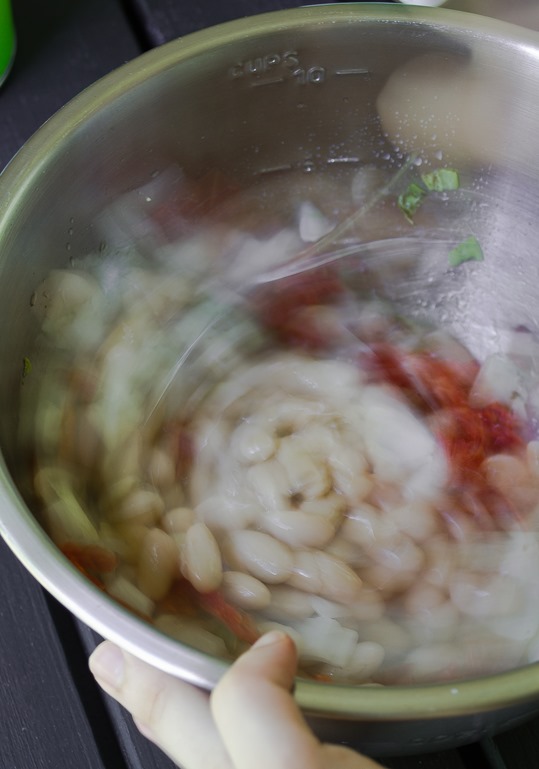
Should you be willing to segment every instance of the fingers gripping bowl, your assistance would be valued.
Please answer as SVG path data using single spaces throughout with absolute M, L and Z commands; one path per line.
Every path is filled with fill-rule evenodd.
M 216 630 L 216 615 L 245 619 L 243 642 L 275 621 L 290 626 L 304 655 L 297 697 L 323 737 L 353 739 L 370 753 L 403 753 L 464 742 L 524 718 L 539 707 L 534 600 L 536 580 L 536 285 L 537 129 L 538 39 L 530 33 L 476 17 L 403 8 L 315 7 L 249 19 L 200 33 L 146 55 L 95 85 L 43 127 L 2 175 L 0 288 L 6 329 L 2 339 L 2 534 L 32 573 L 82 620 L 145 659 L 204 687 L 213 685 L 240 644 Z M 193 609 L 206 617 L 202 635 L 194 633 Z M 94 586 L 72 566 L 66 554 L 99 583 Z M 314 642 L 325 636 L 333 655 Z

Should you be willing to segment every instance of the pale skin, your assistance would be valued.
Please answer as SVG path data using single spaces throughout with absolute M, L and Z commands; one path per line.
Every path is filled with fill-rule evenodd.
M 271 632 L 264 636 L 231 667 L 210 695 L 155 669 L 120 649 L 109 641 L 102 643 L 90 657 L 90 668 L 100 686 L 131 713 L 140 731 L 157 745 L 183 769 L 269 769 L 383 769 L 379 764 L 345 747 L 321 743 L 308 727 L 291 693 L 297 664 L 297 655 L 293 641 L 282 632 Z

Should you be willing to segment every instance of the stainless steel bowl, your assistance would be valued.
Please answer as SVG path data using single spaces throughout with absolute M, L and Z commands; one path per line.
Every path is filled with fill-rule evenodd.
M 386 166 L 407 151 L 439 155 L 464 169 L 475 197 L 467 221 L 483 245 L 486 257 L 484 271 L 463 271 L 438 279 L 435 293 L 425 290 L 420 312 L 444 312 L 448 326 L 481 351 L 497 326 L 518 311 L 530 328 L 538 329 L 539 282 L 536 246 L 539 240 L 539 35 L 478 16 L 400 6 L 345 4 L 300 9 L 249 18 L 200 32 L 143 55 L 86 90 L 38 131 L 0 177 L 0 307 L 2 316 L 0 390 L 0 439 L 2 451 L 0 494 L 0 531 L 11 548 L 40 583 L 85 623 L 148 662 L 200 686 L 210 689 L 225 669 L 223 663 L 165 637 L 104 596 L 69 565 L 32 516 L 27 471 L 16 440 L 23 359 L 35 347 L 38 331 L 30 310 L 32 291 L 49 270 L 97 247 L 94 216 L 121 193 L 145 182 L 172 157 L 194 176 L 216 166 L 248 185 L 261 185 L 279 175 L 339 173 L 367 163 Z M 504 674 L 448 684 L 379 688 L 338 686 L 299 681 L 296 696 L 322 738 L 351 741 L 373 755 L 419 752 L 462 744 L 515 724 L 539 710 L 539 664 Z M 427 88 L 416 88 L 414 108 L 404 101 L 398 109 L 410 112 L 388 137 L 384 131 L 396 107 L 379 97 L 392 73 L 423 56 L 420 73 L 442 65 L 439 96 L 447 105 L 446 87 L 473 66 L 474 90 L 460 110 L 458 99 L 434 136 L 428 117 L 439 97 Z M 415 135 L 409 124 L 422 110 L 423 121 Z M 379 108 L 384 112 L 386 125 L 381 124 Z M 483 121 L 485 107 L 494 111 Z

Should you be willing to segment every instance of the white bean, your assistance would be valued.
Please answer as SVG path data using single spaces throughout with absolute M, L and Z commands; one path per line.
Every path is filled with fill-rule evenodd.
M 364 457 L 356 452 L 336 447 L 328 458 L 331 473 L 335 490 L 345 496 L 352 505 L 357 505 L 368 496 L 374 486 L 373 481 L 368 472 L 368 466 Z
M 375 621 L 381 619 L 386 610 L 386 605 L 379 591 L 370 589 L 364 585 L 363 589 L 360 592 L 358 597 L 353 603 L 349 605 L 349 614 L 358 620 L 363 621 Z
M 300 509 L 307 513 L 322 516 L 332 523 L 335 528 L 339 525 L 343 514 L 347 508 L 348 504 L 344 496 L 331 490 L 327 495 L 312 499 L 303 499 L 300 504 Z
M 198 591 L 203 593 L 212 591 L 218 588 L 221 583 L 223 575 L 221 556 L 216 540 L 208 527 L 202 521 L 192 525 L 186 532 L 181 556 L 182 573 Z
M 416 615 L 422 612 L 429 611 L 441 605 L 445 600 L 445 595 L 441 590 L 428 583 L 419 581 L 411 587 L 403 597 L 403 608 L 412 615 Z
M 366 641 L 358 643 L 353 653 L 346 666 L 346 671 L 364 681 L 368 681 L 372 676 L 381 667 L 384 660 L 385 654 L 382 644 Z
M 425 681 L 441 680 L 445 677 L 455 677 L 462 662 L 462 653 L 455 644 L 443 643 L 434 643 L 429 645 L 422 645 L 410 651 L 406 657 L 405 664 L 408 669 L 408 676 L 411 680 L 420 682 Z
M 531 473 L 525 461 L 512 455 L 500 454 L 495 454 L 484 461 L 481 468 L 485 473 L 488 482 L 510 501 L 520 509 L 527 510 L 537 505 L 539 501 L 539 482 Z
M 338 437 L 335 433 L 336 431 L 316 422 L 311 422 L 300 431 L 295 434 L 295 439 L 302 449 L 313 457 L 318 462 L 326 462 L 335 447 Z
M 286 585 L 275 585 L 270 588 L 271 600 L 270 604 L 265 610 L 265 615 L 272 619 L 279 621 L 287 621 L 307 618 L 313 616 L 312 596 L 309 594 Z
M 147 489 L 139 488 L 134 490 L 111 512 L 110 517 L 112 521 L 133 520 L 151 525 L 157 521 L 162 515 L 164 511 L 164 503 L 161 497 L 157 492 Z
M 350 617 L 351 613 L 351 604 L 343 604 L 332 601 L 317 595 L 310 595 L 310 600 L 311 609 L 316 615 L 333 619 L 341 619 Z M 304 595 L 309 595 L 304 593 Z
M 431 642 L 448 642 L 453 640 L 458 632 L 460 619 L 458 610 L 451 600 L 446 601 L 423 612 L 419 615 L 415 616 L 411 624 L 411 629 L 418 643 Z
M 199 504 L 195 509 L 196 518 L 204 522 L 216 534 L 244 529 L 254 523 L 260 512 L 260 508 L 236 498 L 229 498 L 216 496 L 207 499 Z
M 350 567 L 338 559 L 320 550 L 304 550 L 296 553 L 291 576 L 289 580 L 289 584 L 307 592 L 314 593 L 339 603 L 347 603 L 355 600 L 361 588 L 361 579 Z
M 282 438 L 277 455 L 277 459 L 284 469 L 288 480 L 288 486 L 290 494 L 299 494 L 310 499 L 324 496 L 331 489 L 331 479 L 325 465 L 315 462 L 301 447 L 293 437 Z
M 472 540 L 476 532 L 476 525 L 473 520 L 473 515 L 468 511 L 453 506 L 450 504 L 440 506 L 440 513 L 443 518 L 444 525 L 450 536 L 451 540 L 458 542 L 464 542 Z M 478 504 L 478 500 L 470 500 L 474 504 Z
M 141 591 L 154 601 L 159 601 L 167 594 L 177 573 L 178 567 L 179 553 L 176 545 L 171 537 L 160 528 L 154 528 L 148 531 L 142 543 L 139 555 L 137 571 L 137 584 Z
M 436 514 L 428 504 L 424 502 L 418 501 L 418 502 L 406 504 L 394 508 L 386 514 L 393 525 L 416 541 L 420 542 L 433 536 L 438 527 L 438 519 Z
M 337 620 L 324 617 L 314 617 L 294 622 L 294 627 L 302 636 L 302 645 L 300 651 L 301 658 L 307 661 L 314 661 L 327 663 L 341 667 L 345 667 L 350 661 L 356 650 L 358 639 L 358 632 L 342 626 Z
M 280 438 L 295 433 L 311 423 L 313 419 L 325 409 L 319 401 L 290 397 L 285 397 L 281 394 L 267 403 L 265 408 L 260 409 L 256 418 L 263 423 L 269 423 L 275 435 Z
M 151 452 L 147 464 L 147 475 L 150 482 L 155 486 L 162 491 L 165 491 L 175 484 L 176 476 L 176 470 L 174 462 L 171 456 L 161 448 L 155 447 Z
M 397 536 L 371 549 L 370 555 L 374 561 L 389 570 L 397 572 L 417 572 L 422 568 L 425 558 L 424 552 L 408 537 L 403 535 Z
M 162 495 L 166 510 L 169 510 L 184 506 L 186 502 L 185 495 L 183 490 L 179 483 L 177 483 L 163 491 Z
M 528 643 L 536 636 L 539 631 L 539 616 L 536 610 L 535 599 L 531 607 L 527 607 L 525 611 L 515 613 L 515 615 L 491 618 L 488 622 L 488 626 L 491 631 L 501 638 L 507 639 L 516 643 Z
M 250 464 L 264 461 L 272 457 L 276 450 L 277 444 L 274 436 L 260 425 L 255 423 L 248 422 L 244 422 L 233 432 L 231 446 L 234 455 L 242 462 Z
M 246 480 L 248 485 L 253 491 L 263 507 L 269 510 L 276 510 L 286 507 L 286 501 L 289 495 L 290 491 L 288 479 L 285 471 L 281 464 L 273 460 L 270 460 L 266 462 L 257 464 L 249 468 L 246 474 Z
M 402 571 L 389 569 L 386 565 L 382 565 L 379 563 L 374 563 L 362 570 L 362 578 L 382 594 L 386 600 L 403 592 L 412 585 L 417 577 L 417 573 L 410 571 Z
M 457 608 L 466 615 L 477 617 L 496 617 L 514 614 L 522 605 L 522 589 L 514 579 L 497 574 L 493 575 L 476 574 L 470 572 L 456 574 L 451 581 L 449 586 L 451 599 Z
M 271 593 L 267 586 L 262 582 L 251 575 L 236 571 L 227 571 L 223 573 L 222 590 L 224 597 L 232 603 L 243 609 L 253 611 L 258 611 L 263 609 L 269 605 L 271 601 Z
M 368 550 L 376 545 L 379 540 L 385 540 L 397 532 L 396 526 L 393 525 L 390 518 L 382 519 L 379 511 L 371 505 L 363 503 L 349 511 L 344 519 L 339 534 L 352 543 Z
M 359 623 L 359 633 L 362 640 L 377 643 L 384 647 L 387 659 L 392 658 L 399 657 L 411 647 L 412 643 L 412 639 L 408 630 L 398 623 L 385 617 L 383 617 L 376 621 Z
M 425 543 L 424 548 L 426 559 L 425 568 L 423 573 L 423 577 L 426 582 L 440 588 L 444 587 L 448 582 L 456 566 L 457 561 L 455 544 L 444 537 L 438 536 L 432 538 L 429 542 Z
M 311 515 L 301 510 L 283 510 L 267 513 L 261 520 L 261 525 L 271 535 L 294 548 L 301 547 L 321 547 L 328 543 L 333 537 L 335 532 L 334 526 L 326 519 L 320 516 Z
M 363 621 L 372 621 L 380 619 L 383 615 L 385 611 L 385 604 L 377 590 L 366 589 L 364 585 L 354 603 L 342 604 L 314 595 L 311 598 L 311 604 L 314 611 L 317 615 L 341 620 L 345 626 L 347 624 L 354 625 L 356 620 Z
M 296 372 L 304 385 L 307 392 L 319 397 L 326 397 L 336 392 L 350 392 L 354 395 L 361 381 L 359 369 L 350 363 L 338 360 L 304 360 L 302 365 L 297 366 Z
M 162 518 L 162 525 L 166 532 L 170 534 L 181 533 L 185 533 L 195 521 L 195 516 L 194 512 L 191 508 L 183 507 L 179 507 L 168 511 Z
M 325 552 L 333 556 L 347 564 L 355 570 L 365 567 L 369 562 L 368 556 L 366 551 L 346 539 L 339 533 L 324 548 Z
M 293 553 L 287 546 L 266 533 L 252 530 L 232 531 L 222 543 L 223 555 L 228 566 L 239 571 L 247 571 L 253 576 L 268 584 L 276 584 L 286 581 L 292 572 L 293 560 Z
M 364 389 L 362 401 L 364 405 L 365 426 L 364 435 L 367 457 L 375 474 L 381 482 L 398 483 L 405 481 L 414 473 L 431 462 L 439 450 L 434 437 L 423 421 L 416 416 L 405 404 L 387 390 L 380 387 L 371 386 Z

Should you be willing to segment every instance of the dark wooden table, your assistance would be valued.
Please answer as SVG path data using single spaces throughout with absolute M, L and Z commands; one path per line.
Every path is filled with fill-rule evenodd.
M 99 638 L 47 595 L 0 541 L 0 769 L 170 769 L 174 765 L 136 731 L 129 716 L 98 689 L 88 671 L 87 658 Z M 143 51 L 200 28 L 241 16 L 302 4 L 286 0 L 13 0 L 18 38 L 18 51 L 14 69 L 0 92 L 0 170 L 8 162 L 25 140 L 54 112 L 85 87 Z M 462 749 L 420 756 L 385 759 L 387 769 L 534 769 L 539 766 L 539 719 L 505 734 Z

